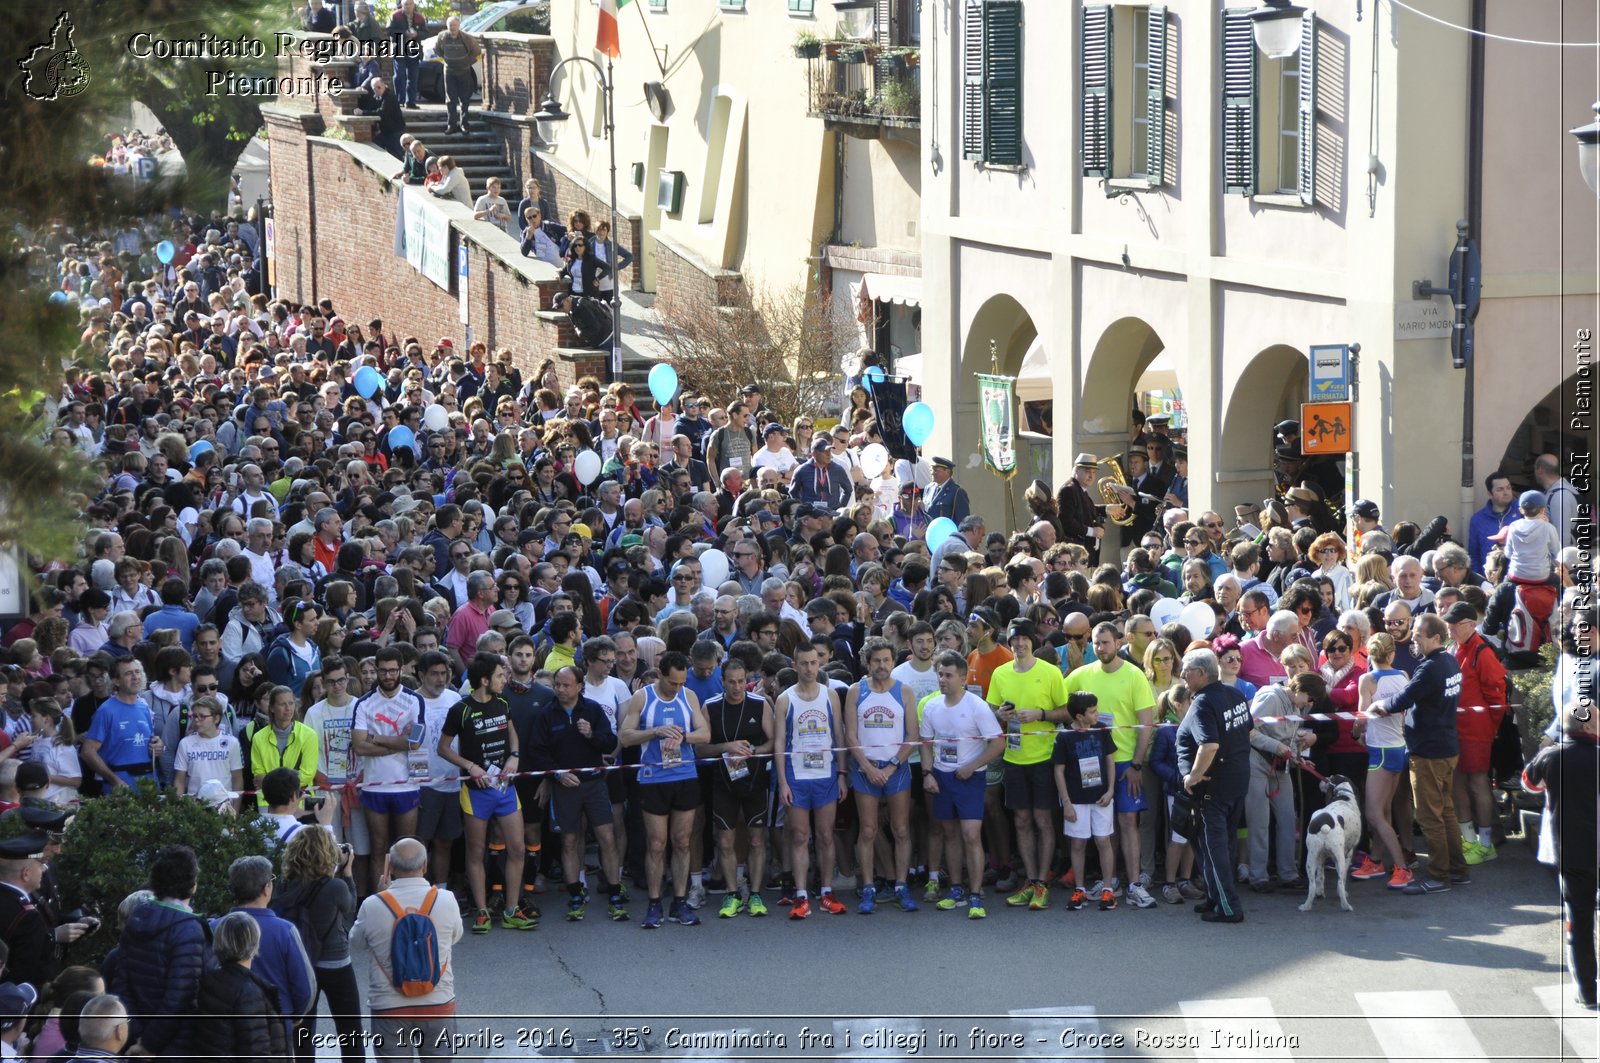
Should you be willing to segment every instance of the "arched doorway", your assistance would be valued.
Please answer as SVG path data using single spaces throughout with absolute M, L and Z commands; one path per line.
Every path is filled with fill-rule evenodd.
M 1536 486 L 1532 472 L 1535 459 L 1541 454 L 1550 453 L 1561 459 L 1563 468 L 1570 468 L 1570 457 L 1575 454 L 1595 455 L 1597 446 L 1596 419 L 1590 414 L 1578 416 L 1577 398 L 1579 386 L 1587 387 L 1592 409 L 1593 372 L 1583 380 L 1576 373 L 1554 388 L 1530 410 L 1513 430 L 1499 461 L 1498 470 L 1508 476 L 1519 491 Z
M 990 297 L 979 309 L 968 328 L 954 402 L 954 428 L 958 454 L 968 457 L 964 463 L 958 456 L 957 476 L 970 495 L 973 512 L 986 516 L 990 529 L 1007 531 L 1027 521 L 1027 511 L 1021 497 L 1027 485 L 1040 472 L 1030 468 L 1029 461 L 1034 448 L 1020 447 L 1017 474 L 1006 482 L 981 463 L 980 422 L 978 406 L 978 374 L 1020 375 L 1023 359 L 1039 332 L 1030 313 L 1013 296 L 1001 294 Z
M 1216 509 L 1249 501 L 1258 502 L 1271 494 L 1273 487 L 1273 425 L 1284 419 L 1300 419 L 1300 406 L 1308 393 L 1309 370 L 1306 353 L 1285 345 L 1276 345 L 1260 350 L 1237 380 L 1225 405 L 1226 412 L 1216 450 Z

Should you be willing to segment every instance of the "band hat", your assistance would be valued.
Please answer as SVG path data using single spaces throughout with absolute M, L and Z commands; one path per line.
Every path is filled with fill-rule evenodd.
M 1284 495 L 1286 502 L 1296 502 L 1314 505 L 1321 501 L 1316 492 L 1303 484 L 1289 488 Z
M 1247 503 L 1234 506 L 1234 512 L 1237 520 L 1242 522 L 1248 521 L 1261 512 L 1261 505 L 1253 503 Z
M 1078 455 L 1075 460 L 1075 467 L 1098 467 L 1100 462 L 1093 454 L 1085 452 Z
M 932 467 L 939 467 L 954 471 L 956 466 L 953 460 L 947 457 L 939 456 L 934 456 L 931 460 Z

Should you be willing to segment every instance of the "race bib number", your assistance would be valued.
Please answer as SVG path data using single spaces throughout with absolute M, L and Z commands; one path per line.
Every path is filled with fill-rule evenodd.
M 1014 718 L 1009 722 L 1006 743 L 1006 749 L 1013 751 L 1019 751 L 1022 747 L 1022 735 L 1020 722 Z
M 1084 787 L 1089 788 L 1099 787 L 1104 784 L 1103 759 L 1098 756 L 1079 756 L 1078 761 L 1080 778 Z
M 407 761 L 408 777 L 411 781 L 417 782 L 428 779 L 430 774 L 430 764 L 426 749 L 417 749 L 407 752 Z
M 661 758 L 661 763 L 664 768 L 671 768 L 679 766 L 682 762 L 683 758 L 681 745 L 672 748 L 662 747 Z
M 825 770 L 826 766 L 824 752 L 804 752 L 802 756 L 802 768 L 808 772 L 819 772 Z
M 751 774 L 746 758 L 738 757 L 729 753 L 723 753 L 722 758 L 730 781 L 738 781 L 746 778 Z
M 958 747 L 956 742 L 952 741 L 939 742 L 937 753 L 937 762 L 939 766 L 952 769 L 958 765 Z

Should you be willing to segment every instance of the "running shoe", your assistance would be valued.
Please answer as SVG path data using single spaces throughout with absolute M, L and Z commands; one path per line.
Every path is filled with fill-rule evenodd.
M 1006 906 L 1015 907 L 1023 907 L 1028 905 L 1034 898 L 1037 889 L 1036 884 L 1030 881 L 1023 885 L 1021 889 L 1005 899 Z
M 924 889 L 924 901 L 927 903 L 935 903 L 939 901 L 941 892 L 940 885 L 940 878 L 936 875 L 931 875 L 928 880 Z
M 1389 873 L 1382 863 L 1373 861 L 1370 856 L 1365 859 L 1361 865 L 1351 870 L 1350 877 L 1360 880 L 1367 880 L 1385 877 Z
M 1387 884 L 1387 888 L 1393 890 L 1403 890 L 1412 883 L 1414 875 L 1412 871 L 1404 867 L 1395 867 Z
M 1058 885 L 1064 888 L 1074 888 L 1076 885 L 1075 872 L 1069 867 L 1057 880 Z
M 1081 910 L 1087 904 L 1087 894 L 1082 888 L 1074 888 L 1072 893 L 1067 903 L 1068 910 Z
M 875 907 L 876 888 L 870 884 L 862 888 L 861 899 L 858 905 L 858 914 L 869 915 L 874 913 Z
M 1190 880 L 1186 879 L 1178 883 L 1178 888 L 1184 900 L 1193 901 L 1204 899 L 1206 895 L 1203 889 L 1197 886 Z
M 657 929 L 662 926 L 663 918 L 662 906 L 660 900 L 653 900 L 649 902 L 645 916 L 641 923 L 641 927 L 645 929 Z
M 895 891 L 895 899 L 901 910 L 907 912 L 919 911 L 919 907 L 913 897 L 909 886 L 896 886 Z
M 1114 896 L 1120 898 L 1123 894 L 1123 887 L 1119 878 L 1113 877 L 1109 884 L 1109 887 Z
M 472 933 L 481 935 L 489 933 L 492 928 L 493 922 L 492 914 L 488 908 L 483 908 L 478 910 L 473 920 L 471 928 Z
M 669 920 L 685 926 L 695 926 L 700 925 L 701 921 L 686 899 L 675 904 Z
M 707 880 L 705 884 L 707 893 L 714 895 L 722 895 L 729 892 L 727 884 L 719 873 Z
M 1127 890 L 1127 897 L 1137 908 L 1144 909 L 1154 907 L 1157 902 L 1142 883 L 1137 882 L 1130 884 Z
M 1179 904 L 1183 902 L 1183 898 L 1178 886 L 1172 883 L 1165 883 L 1161 889 L 1162 900 L 1169 904 Z
M 1019 884 L 1026 885 L 1026 881 L 1020 877 L 1015 869 L 1005 868 L 1003 873 L 993 884 L 997 891 L 1003 894 L 1017 889 Z
M 968 907 L 968 919 L 982 919 L 986 918 L 987 913 L 983 903 L 983 894 L 974 894 L 970 896 Z
M 506 895 L 503 889 L 498 887 L 491 890 L 488 896 L 488 909 L 493 913 L 499 913 L 505 910 L 507 903 Z
M 768 915 L 768 909 L 760 895 L 753 892 L 745 903 L 745 910 L 752 917 L 764 917 Z
M 778 889 L 780 894 L 778 902 L 780 906 L 790 906 L 796 902 L 793 880 L 785 874 L 779 881 Z
M 1037 882 L 1035 886 L 1034 896 L 1029 902 L 1028 906 L 1029 910 L 1046 910 L 1049 906 L 1049 891 L 1043 882 Z
M 967 897 L 962 886 L 958 884 L 952 886 L 946 896 L 938 901 L 936 907 L 940 910 L 948 911 L 960 907 L 965 907 L 968 903 Z
M 629 920 L 629 914 L 626 907 L 626 897 L 620 893 L 611 896 L 608 905 L 608 916 L 612 921 L 624 922 Z
M 1496 847 L 1492 845 L 1485 845 L 1479 842 L 1479 848 L 1482 853 L 1482 862 L 1494 861 L 1498 856 Z
M 566 914 L 567 921 L 579 921 L 583 919 L 586 913 L 586 901 L 580 894 L 569 898 Z
M 1468 841 L 1464 840 L 1462 844 L 1463 857 L 1468 865 L 1478 865 L 1485 861 L 1485 847 L 1475 840 Z M 1494 851 L 1490 848 L 1489 852 Z
M 538 930 L 539 921 L 537 912 L 531 913 L 520 906 L 514 909 L 508 909 L 501 918 L 501 925 L 503 929 L 516 930 Z
M 1450 882 L 1443 882 L 1431 879 L 1414 881 L 1404 888 L 1403 892 L 1408 895 L 1421 895 L 1448 892 L 1451 888 Z
M 685 902 L 691 909 L 698 910 L 706 904 L 707 890 L 703 884 L 696 884 L 690 886 Z
M 724 919 L 736 917 L 744 907 L 743 903 L 737 894 L 729 893 L 725 897 L 719 911 L 719 917 Z
M 517 906 L 525 913 L 529 913 L 536 920 L 541 918 L 541 912 L 535 900 L 533 890 L 525 887 L 521 892 Z
M 832 891 L 819 894 L 818 907 L 829 914 L 836 915 L 844 914 L 847 910 L 846 906 L 835 897 Z
M 1104 911 L 1114 910 L 1117 906 L 1117 900 L 1115 895 L 1111 889 L 1108 888 L 1100 890 L 1099 909 Z
M 811 912 L 808 898 L 799 898 L 793 902 L 792 906 L 789 913 L 789 919 L 794 920 L 800 920 L 808 918 Z

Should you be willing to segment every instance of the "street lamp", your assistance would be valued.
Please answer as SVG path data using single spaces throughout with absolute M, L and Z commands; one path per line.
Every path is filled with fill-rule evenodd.
M 1300 21 L 1305 9 L 1286 0 L 1264 0 L 1264 5 L 1249 13 L 1256 46 L 1268 57 L 1274 59 L 1286 59 L 1294 55 L 1299 49 L 1301 41 Z
M 1600 197 L 1600 101 L 1596 101 L 1593 108 L 1597 117 L 1595 121 L 1587 125 L 1574 128 L 1569 131 L 1578 142 L 1578 159 L 1580 171 L 1587 185 L 1596 195 Z
M 551 71 L 547 85 L 547 92 L 538 112 L 533 115 L 541 139 L 547 147 L 553 150 L 567 121 L 572 117 L 561 104 L 554 91 L 557 77 L 566 65 L 573 62 L 585 63 L 594 68 L 601 81 L 604 101 L 604 134 L 609 146 L 610 166 L 610 222 L 612 246 L 620 251 L 621 231 L 618 224 L 618 207 L 614 93 L 612 62 L 609 58 L 604 68 L 587 56 L 575 55 L 562 60 Z M 622 318 L 620 297 L 621 283 L 617 275 L 616 260 L 621 255 L 613 252 L 607 264 L 612 270 L 611 312 L 613 325 L 611 368 L 612 379 L 620 379 L 622 374 Z

